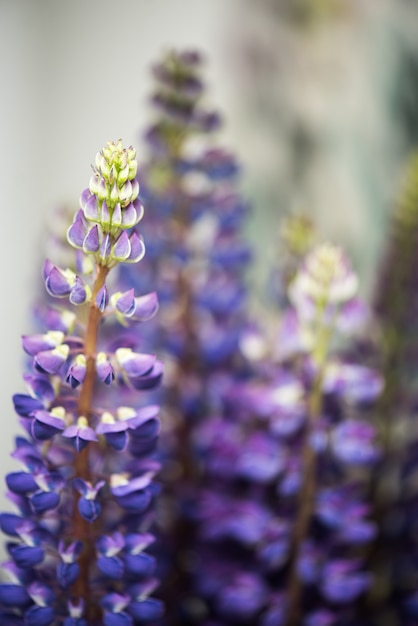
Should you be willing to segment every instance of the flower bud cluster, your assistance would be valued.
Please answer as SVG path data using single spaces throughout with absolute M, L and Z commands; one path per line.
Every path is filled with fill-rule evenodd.
M 131 211 L 137 192 L 132 182 L 136 173 L 135 152 L 109 142 L 98 156 L 95 170 L 107 187 L 109 195 L 105 197 L 91 184 L 90 210 L 94 201 L 98 210 L 94 226 L 90 216 L 78 213 L 68 238 L 76 243 L 81 255 L 95 253 L 96 266 L 83 273 L 84 263 L 78 263 L 77 272 L 61 269 L 48 260 L 44 265 L 43 276 L 48 295 L 69 300 L 69 308 L 52 306 L 49 301 L 39 314 L 40 331 L 21 338 L 29 369 L 24 376 L 26 392 L 14 394 L 14 407 L 24 434 L 17 437 L 13 457 L 21 467 L 6 477 L 9 498 L 18 511 L 0 514 L 0 528 L 7 536 L 8 561 L 2 565 L 7 579 L 0 584 L 0 624 L 62 625 L 67 626 L 121 626 L 153 622 L 162 616 L 162 603 L 151 596 L 157 586 L 155 557 L 148 552 L 152 549 L 153 501 L 159 490 L 154 478 L 161 468 L 156 456 L 160 426 L 158 404 L 148 404 L 139 391 L 156 388 L 162 378 L 162 364 L 154 354 L 145 354 L 138 349 L 134 324 L 151 318 L 159 308 L 155 292 L 138 296 L 132 288 L 122 291 L 106 284 L 111 265 L 122 257 L 120 250 L 129 241 L 131 262 L 142 256 L 134 251 L 133 235 L 121 242 L 121 238 L 132 223 L 120 223 L 121 211 Z M 94 251 L 92 240 L 97 236 L 101 247 L 107 236 L 109 240 L 109 255 Z M 81 245 L 81 225 L 86 231 Z M 115 202 L 114 185 L 119 189 Z
M 158 154 L 163 154 L 168 151 L 172 154 L 180 150 L 184 139 L 197 133 L 209 132 L 217 129 L 220 124 L 220 117 L 216 112 L 203 109 L 200 103 L 205 91 L 205 87 L 201 79 L 203 60 L 202 55 L 194 50 L 181 51 L 173 50 L 166 54 L 162 60 L 154 66 L 153 73 L 156 80 L 154 93 L 151 98 L 152 103 L 157 111 L 157 119 L 147 132 L 147 139 Z
M 344 251 L 332 244 L 323 244 L 314 248 L 305 259 L 304 265 L 298 273 L 292 288 L 292 294 L 295 301 L 304 299 L 309 300 L 316 306 L 339 305 L 351 300 L 357 291 L 358 285 L 357 278 L 349 266 Z
M 68 230 L 67 237 L 70 244 L 88 255 L 92 255 L 99 264 L 111 267 L 120 262 L 135 263 L 143 257 L 145 251 L 142 239 L 133 229 L 143 216 L 143 208 L 138 198 L 139 184 L 136 178 L 137 170 L 136 152 L 133 148 L 124 149 L 120 141 L 118 143 L 108 142 L 104 149 L 96 155 L 96 163 L 89 187 L 81 194 L 80 202 L 81 210 L 76 213 L 73 223 Z

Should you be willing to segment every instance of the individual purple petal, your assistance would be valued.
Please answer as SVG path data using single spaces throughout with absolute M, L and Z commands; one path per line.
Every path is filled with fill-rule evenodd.
M 141 491 L 151 485 L 152 479 L 155 473 L 156 472 L 150 471 L 138 476 L 131 478 L 125 474 L 111 474 L 111 491 L 116 496 L 124 496 L 139 491 Z
M 143 354 L 134 352 L 129 348 L 119 348 L 115 353 L 116 358 L 119 365 L 124 371 L 129 378 L 136 378 L 145 375 L 151 371 L 155 363 L 156 359 L 155 355 Z
M 138 554 L 145 549 L 155 541 L 155 537 L 149 533 L 130 533 L 124 537 L 126 545 L 126 549 L 129 554 Z
M 118 311 L 122 314 L 127 317 L 132 316 L 135 311 L 136 307 L 135 302 L 134 290 L 133 288 L 123 293 L 118 294 L 115 304 Z
M 138 262 L 144 257 L 145 253 L 145 245 L 141 237 L 134 231 L 129 238 L 130 242 L 131 251 L 129 257 L 125 259 L 125 262 L 134 263 Z
M 130 203 L 123 209 L 122 214 L 122 222 L 121 224 L 122 228 L 131 228 L 136 225 L 139 220 L 137 216 L 142 214 L 140 213 L 138 214 L 135 204 L 137 201 L 133 202 L 135 203 Z M 140 203 L 137 204 L 141 207 Z
M 77 387 L 82 383 L 83 383 L 86 375 L 86 359 L 84 355 L 80 353 L 76 358 L 70 367 L 67 373 L 66 380 L 70 385 L 73 389 Z
M 107 610 L 118 613 L 124 610 L 129 603 L 131 599 L 129 595 L 125 594 L 124 595 L 112 592 L 107 594 L 102 598 L 101 603 L 102 607 Z
M 83 242 L 86 235 L 86 227 L 85 223 L 78 213 L 77 213 L 74 221 L 69 228 L 67 232 L 67 239 L 70 244 L 75 247 L 81 249 L 83 248 Z
M 14 472 L 6 475 L 6 483 L 9 489 L 15 493 L 22 494 L 38 490 L 38 486 L 32 474 L 27 472 Z
M 17 566 L 23 569 L 29 569 L 37 565 L 43 561 L 44 557 L 44 551 L 42 547 L 37 546 L 15 545 L 10 545 L 8 548 L 9 552 Z
M 37 354 L 34 358 L 35 365 L 38 370 L 43 373 L 56 374 L 67 359 L 69 354 L 69 346 L 65 344 L 62 344 L 51 350 L 44 351 Z
M 127 422 L 121 421 L 115 421 L 114 417 L 106 411 L 102 416 L 100 422 L 96 428 L 96 433 L 100 435 L 101 434 L 105 436 L 106 440 L 110 446 L 119 451 L 126 449 L 128 442 L 128 437 L 127 432 L 128 426 Z
M 104 261 L 105 261 L 109 258 L 111 250 L 111 240 L 110 235 L 108 232 L 104 237 L 100 247 L 100 258 Z
M 359 420 L 349 419 L 335 427 L 333 431 L 331 441 L 333 452 L 338 459 L 345 463 L 353 465 L 368 465 L 375 462 L 379 456 L 379 452 L 375 442 L 376 436 L 375 430 L 373 426 Z
M 59 331 L 50 331 L 44 334 L 26 335 L 22 335 L 22 344 L 23 348 L 27 354 L 34 356 L 40 352 L 50 350 L 62 344 L 64 337 L 64 333 Z
M 33 414 L 34 419 L 32 423 L 31 431 L 34 438 L 39 441 L 44 441 L 48 440 L 56 434 L 64 430 L 65 426 L 65 411 L 57 407 L 51 412 L 41 410 L 35 411 Z
M 142 624 L 159 620 L 164 616 L 164 605 L 161 600 L 154 598 L 148 598 L 141 601 L 135 601 L 130 603 L 127 609 L 129 613 L 138 623 Z
M 76 279 L 73 287 L 72 287 L 69 299 L 72 304 L 76 305 L 80 305 L 86 303 L 90 298 L 90 290 L 83 282 L 78 276 Z
M 22 417 L 29 417 L 33 411 L 37 410 L 44 409 L 44 405 L 36 398 L 34 398 L 25 394 L 13 394 L 13 402 L 16 413 Z
M 13 513 L 0 513 L 0 528 L 2 531 L 4 533 L 11 536 L 18 536 L 18 529 L 21 525 L 24 520 L 22 517 Z
M 84 210 L 85 205 L 87 201 L 91 198 L 92 194 L 89 189 L 90 188 L 87 188 L 83 190 L 84 191 L 80 194 L 79 203 L 79 204 L 82 210 Z
M 0 603 L 7 607 L 23 607 L 28 605 L 32 602 L 29 595 L 24 587 L 19 585 L 5 583 L 0 585 Z
M 55 619 L 55 612 L 53 608 L 46 606 L 33 606 L 28 609 L 25 613 L 25 626 L 49 626 Z
M 117 203 L 113 209 L 111 223 L 113 228 L 120 228 L 122 224 L 122 210 L 120 204 L 121 203 Z
M 152 389 L 159 384 L 162 378 L 163 374 L 163 365 L 161 361 L 157 361 L 152 368 L 150 372 L 139 377 L 133 378 L 129 378 L 131 383 L 135 389 L 140 390 Z
M 126 554 L 124 557 L 124 563 L 127 573 L 136 577 L 143 578 L 149 577 L 153 575 L 155 569 L 156 563 L 155 559 L 153 556 L 143 553 L 139 554 Z
M 102 226 L 106 227 L 106 231 L 109 227 L 111 222 L 111 215 L 107 204 L 105 200 L 104 200 L 101 207 L 100 222 L 101 226 Z
M 337 560 L 329 562 L 325 565 L 322 576 L 321 589 L 322 593 L 327 600 L 337 604 L 349 604 L 353 602 L 369 588 L 371 582 L 371 578 L 370 574 L 364 572 L 358 571 L 358 563 L 354 561 Z
M 102 508 L 100 503 L 94 500 L 81 497 L 78 501 L 78 509 L 82 517 L 87 521 L 91 523 L 96 520 L 99 516 L 101 512 Z
M 152 435 L 148 430 L 148 426 L 150 425 L 150 421 L 155 419 L 158 415 L 160 409 L 159 405 L 149 405 L 136 410 L 136 411 L 127 407 L 120 407 L 117 411 L 118 418 L 122 420 L 127 420 L 130 429 L 134 430 L 139 429 L 144 425 L 146 429 L 145 432 L 141 432 L 140 436 L 152 436 L 156 433 L 152 427 Z
M 133 626 L 134 623 L 132 617 L 125 612 L 111 613 L 106 611 L 104 612 L 103 625 L 106 626 Z
M 340 531 L 338 535 L 339 540 L 350 545 L 362 545 L 367 544 L 375 538 L 377 533 L 377 528 L 375 523 L 362 519 L 351 519 L 349 518 L 344 526 Z
M 152 292 L 145 295 L 141 296 L 135 298 L 135 308 L 132 316 L 134 320 L 142 321 L 146 321 L 152 318 L 157 313 L 159 306 L 158 298 L 156 292 Z
M 45 259 L 42 269 L 42 277 L 44 282 L 52 270 L 55 266 L 50 259 Z
M 110 578 L 115 580 L 119 580 L 123 578 L 124 572 L 124 564 L 121 559 L 116 556 L 106 556 L 102 555 L 97 560 L 97 565 L 100 571 L 106 576 Z
M 86 198 L 86 194 L 83 199 L 82 195 L 82 202 L 81 202 L 85 217 L 88 221 L 97 222 L 99 221 L 98 204 L 96 196 L 93 193 Z M 91 193 L 87 189 L 86 192 Z
M 47 492 L 41 491 L 32 495 L 29 500 L 33 511 L 37 514 L 41 514 L 49 510 L 57 508 L 60 502 L 60 495 L 53 491 Z
M 59 585 L 63 588 L 67 588 L 71 586 L 77 579 L 80 573 L 80 568 L 77 562 L 73 562 L 69 563 L 65 562 L 58 563 L 57 572 L 57 578 Z
M 147 509 L 151 501 L 151 491 L 147 488 L 150 482 L 150 479 L 145 480 L 139 479 L 128 481 L 128 480 L 123 484 L 115 484 L 115 478 L 114 474 L 111 478 L 111 490 L 116 500 L 121 507 L 132 513 L 142 513 Z
M 122 232 L 118 238 L 112 249 L 112 256 L 115 260 L 120 261 L 124 261 L 130 256 L 131 252 L 131 246 L 128 234 L 126 231 L 122 231 Z
M 112 365 L 108 359 L 106 354 L 102 352 L 98 352 L 96 359 L 96 372 L 99 379 L 103 382 L 108 385 L 113 381 L 115 377 L 114 370 Z
M 99 249 L 100 246 L 99 229 L 98 225 L 94 225 L 88 232 L 85 237 L 82 245 L 83 251 L 87 254 L 96 253 Z
M 75 282 L 76 276 L 71 270 L 60 270 L 57 266 L 52 266 L 45 280 L 45 286 L 48 293 L 53 296 L 59 297 L 63 297 L 70 294 Z
M 79 453 L 89 442 L 98 440 L 96 435 L 93 429 L 87 425 L 88 423 L 85 417 L 81 416 L 78 419 L 76 424 L 71 425 L 66 428 L 62 434 L 62 436 L 67 438 L 71 440 L 71 444 Z
M 95 302 L 98 309 L 103 313 L 105 310 L 108 304 L 109 300 L 109 295 L 108 290 L 105 284 L 99 289 L 99 290 L 96 296 Z

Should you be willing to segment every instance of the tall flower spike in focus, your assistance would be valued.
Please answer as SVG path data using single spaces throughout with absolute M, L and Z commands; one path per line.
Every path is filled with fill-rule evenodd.
M 13 456 L 21 468 L 6 475 L 8 496 L 17 509 L 16 513 L 7 512 L 0 514 L 0 528 L 9 537 L 6 546 L 9 558 L 3 565 L 6 580 L 0 584 L 0 623 L 5 625 L 122 626 L 152 622 L 163 614 L 162 602 L 151 596 L 157 586 L 155 557 L 149 552 L 153 542 L 153 500 L 159 489 L 154 479 L 160 467 L 155 455 L 159 428 L 158 405 L 148 403 L 139 391 L 154 388 L 161 380 L 162 366 L 154 354 L 143 354 L 136 349 L 136 332 L 127 333 L 137 322 L 150 317 L 158 309 L 155 293 L 136 295 L 132 289 L 127 296 L 114 290 L 107 276 L 119 263 L 135 263 L 143 257 L 145 249 L 141 236 L 134 230 L 144 211 L 138 199 L 137 164 L 133 147 L 126 149 L 119 142 L 109 142 L 98 154 L 89 187 L 81 195 L 81 207 L 68 231 L 68 241 L 76 250 L 76 267 L 62 269 L 47 259 L 42 274 L 50 297 L 37 318 L 44 327 L 39 333 L 23 336 L 23 347 L 28 357 L 29 368 L 23 377 L 28 391 L 13 395 L 14 407 L 25 434 L 17 436 Z M 65 306 L 51 305 L 54 298 L 68 301 Z

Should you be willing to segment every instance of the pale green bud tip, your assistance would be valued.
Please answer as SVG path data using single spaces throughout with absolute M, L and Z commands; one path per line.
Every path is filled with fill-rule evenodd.
M 125 208 L 137 198 L 139 190 L 138 181 L 135 179 L 137 172 L 136 150 L 131 146 L 128 148 L 123 148 L 121 140 L 117 142 L 109 141 L 106 145 L 96 156 L 93 176 L 91 177 L 89 186 L 90 192 L 98 197 L 99 201 L 106 201 L 109 210 L 112 212 L 116 204 L 120 204 L 122 208 Z
M 294 282 L 293 289 L 315 301 L 333 304 L 340 304 L 348 301 L 356 294 L 358 287 L 358 281 L 344 252 L 337 246 L 327 243 L 316 246 L 307 256 L 302 267 L 299 271 Z
M 135 177 L 137 169 L 136 152 L 132 145 L 128 148 L 123 148 L 121 139 L 116 143 L 110 140 L 99 154 L 96 157 L 96 171 L 107 180 L 110 176 L 118 179 L 121 174 L 122 185 L 126 180 L 130 180 Z

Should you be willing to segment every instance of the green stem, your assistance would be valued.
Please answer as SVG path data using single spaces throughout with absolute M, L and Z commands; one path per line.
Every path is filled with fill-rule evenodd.
M 290 570 L 288 586 L 288 606 L 286 626 L 300 626 L 301 620 L 301 612 L 302 582 L 299 575 L 298 566 L 304 542 L 308 534 L 310 525 L 315 509 L 315 498 L 317 487 L 316 468 L 316 454 L 311 444 L 311 437 L 314 426 L 322 411 L 322 390 L 325 367 L 333 324 L 324 325 L 322 321 L 325 307 L 320 307 L 318 311 L 317 324 L 317 340 L 313 355 L 317 370 L 317 374 L 307 399 L 307 421 L 305 426 L 302 453 L 302 482 L 298 497 L 297 514 L 293 530 L 293 536 L 291 545 L 289 563 Z

